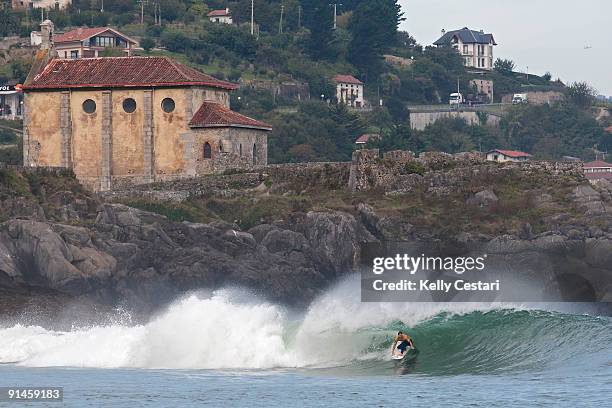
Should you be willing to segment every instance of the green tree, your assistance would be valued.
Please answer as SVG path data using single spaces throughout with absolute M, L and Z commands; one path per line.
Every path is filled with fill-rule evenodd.
M 5 37 L 19 32 L 19 25 L 20 21 L 16 14 L 13 10 L 8 7 L 4 7 L 0 6 L 0 37 Z
M 149 53 L 151 49 L 155 46 L 155 42 L 152 38 L 148 37 L 144 37 L 140 42 L 140 46 L 145 50 L 145 52 Z
M 400 23 L 404 18 L 397 0 L 372 0 L 361 2 L 354 11 L 349 24 L 349 30 L 352 35 L 352 40 L 349 46 L 349 59 L 352 64 L 359 68 L 362 74 L 376 81 L 382 70 L 382 57 L 397 40 L 397 30 Z
M 32 62 L 28 59 L 16 59 L 10 62 L 10 66 L 12 75 L 14 79 L 20 83 L 24 82 L 28 74 L 31 67 Z
M 497 58 L 494 64 L 494 70 L 504 75 L 512 75 L 513 72 L 515 68 L 515 64 L 512 60 L 508 59 L 503 59 Z
M 595 97 L 597 93 L 595 89 L 585 82 L 573 82 L 566 90 L 566 94 L 568 101 L 572 103 L 580 108 L 584 109 L 588 108 L 594 103 Z
M 333 39 L 333 16 L 329 6 L 329 0 L 302 0 L 304 26 L 309 29 L 310 33 L 306 45 L 308 54 L 315 59 L 320 59 L 329 58 L 331 54 L 330 44 Z

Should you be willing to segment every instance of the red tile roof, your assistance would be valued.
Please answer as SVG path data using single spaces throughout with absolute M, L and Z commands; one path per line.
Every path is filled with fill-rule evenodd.
M 216 16 L 220 17 L 223 16 L 227 16 L 231 15 L 231 12 L 227 9 L 222 9 L 220 10 L 214 10 L 210 11 L 207 15 L 210 17 L 214 17 Z
M 206 86 L 230 90 L 236 89 L 238 85 L 220 80 L 179 63 L 167 57 L 102 57 L 100 58 L 68 59 L 53 59 L 25 86 L 23 90 L 42 89 L 101 88 L 132 87 L 178 86 Z
M 53 42 L 57 44 L 58 43 L 67 42 L 82 41 L 105 32 L 110 31 L 126 39 L 135 44 L 136 41 L 117 31 L 113 29 L 108 27 L 104 27 L 84 28 L 81 27 L 67 32 L 63 34 L 59 34 L 53 38 Z
M 364 84 L 360 80 L 351 75 L 343 75 L 339 74 L 334 77 L 334 81 L 338 83 L 359 84 Z
M 272 130 L 271 125 L 251 118 L 231 110 L 220 103 L 208 102 L 204 102 L 195 114 L 189 123 L 189 126 L 197 128 L 222 127 L 242 127 L 266 130 Z
M 605 162 L 601 160 L 595 160 L 595 161 L 584 163 L 583 167 L 586 168 L 612 168 L 612 164 Z
M 360 136 L 359 136 L 355 142 L 357 144 L 366 144 L 370 139 L 374 140 L 375 139 L 380 139 L 380 135 L 378 134 L 364 134 Z
M 490 151 L 489 152 L 489 153 L 493 152 L 497 152 L 504 155 L 508 157 L 518 158 L 523 157 L 532 157 L 532 155 L 524 152 L 519 151 L 509 150 L 494 149 Z

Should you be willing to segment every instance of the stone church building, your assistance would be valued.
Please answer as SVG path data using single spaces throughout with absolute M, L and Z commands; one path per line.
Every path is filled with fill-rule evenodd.
M 24 166 L 66 167 L 73 170 L 77 178 L 88 188 L 99 192 L 135 184 L 197 176 L 235 168 L 245 169 L 267 164 L 267 134 L 271 129 L 270 125 L 232 111 L 229 105 L 229 92 L 237 88 L 235 84 L 219 80 L 165 57 L 119 57 L 71 59 L 50 58 L 53 49 L 43 49 L 38 54 L 24 87 Z

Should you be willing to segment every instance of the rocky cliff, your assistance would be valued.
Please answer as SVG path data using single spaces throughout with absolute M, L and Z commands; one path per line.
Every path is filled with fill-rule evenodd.
M 570 299 L 587 297 L 611 302 L 612 244 L 612 184 L 591 185 L 572 169 L 544 164 L 522 167 L 450 160 L 444 164 L 425 155 L 419 163 L 401 157 L 392 164 L 381 161 L 363 170 L 370 175 L 350 178 L 361 187 L 349 190 L 349 165 L 298 166 L 298 170 L 272 168 L 256 174 L 215 176 L 215 180 L 194 180 L 167 187 L 152 186 L 150 191 L 118 192 L 104 198 L 83 191 L 70 174 L 38 170 L 0 169 L 0 312 L 5 315 L 36 307 L 57 307 L 78 299 L 91 305 L 123 306 L 147 312 L 189 290 L 218 288 L 230 285 L 246 287 L 273 300 L 302 307 L 340 276 L 349 273 L 359 264 L 365 244 L 402 241 L 414 249 L 432 254 L 488 253 L 494 265 L 514 264 L 527 276 L 544 278 L 548 288 Z M 390 177 L 375 166 L 394 168 Z

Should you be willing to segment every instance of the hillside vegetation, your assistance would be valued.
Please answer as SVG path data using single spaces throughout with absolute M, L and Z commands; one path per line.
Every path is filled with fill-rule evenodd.
M 576 83 L 566 102 L 551 106 L 529 106 L 512 109 L 498 129 L 468 125 L 464 122 L 451 120 L 439 122 L 422 131 L 410 131 L 408 115 L 410 104 L 446 104 L 449 93 L 456 91 L 458 82 L 462 93 L 469 93 L 468 81 L 474 77 L 463 66 L 459 55 L 451 48 L 423 46 L 408 33 L 398 30 L 399 25 L 412 10 L 400 8 L 397 0 L 346 0 L 338 10 L 337 29 L 333 29 L 333 13 L 328 0 L 259 0 L 255 2 L 256 36 L 250 34 L 250 0 L 229 1 L 211 0 L 169 0 L 161 2 L 159 13 L 153 2 L 144 7 L 144 23 L 140 24 L 140 4 L 133 0 L 105 0 L 103 13 L 96 1 L 75 0 L 67 10 L 50 10 L 48 16 L 60 31 L 76 27 L 110 25 L 140 40 L 144 55 L 166 55 L 220 78 L 243 83 L 242 88 L 231 96 L 234 110 L 266 120 L 275 126 L 270 138 L 269 162 L 284 162 L 349 160 L 355 140 L 362 132 L 381 133 L 384 137 L 377 147 L 383 149 L 440 150 L 450 152 L 498 147 L 526 150 L 541 158 L 557 158 L 566 154 L 591 159 L 594 148 L 605 150 L 611 147 L 611 137 L 588 111 L 593 91 Z M 565 90 L 564 84 L 547 73 L 541 76 L 515 73 L 513 61 L 499 59 L 494 70 L 484 76 L 494 81 L 496 103 L 504 94 L 531 90 Z M 336 104 L 332 77 L 339 73 L 355 75 L 365 82 L 365 95 L 374 107 L 371 111 L 356 113 Z M 0 35 L 28 35 L 40 21 L 31 14 L 4 8 L 0 10 Z M 290 80 L 308 84 L 312 100 L 299 102 L 279 96 L 266 89 L 254 89 L 247 84 L 255 80 L 271 83 Z M 24 80 L 29 61 L 19 58 L 5 64 L 0 71 L 0 79 Z M 235 25 L 212 24 L 206 16 L 209 10 L 227 7 L 231 10 Z M 414 61 L 404 67 L 386 63 L 383 54 L 390 54 Z M 418 39 L 427 45 L 435 38 Z

